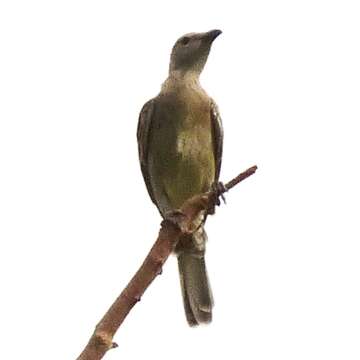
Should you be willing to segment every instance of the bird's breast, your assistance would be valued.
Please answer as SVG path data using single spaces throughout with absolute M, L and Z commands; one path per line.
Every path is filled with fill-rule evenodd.
M 154 160 L 153 176 L 158 179 L 157 183 L 162 185 L 173 208 L 177 208 L 181 206 L 184 201 L 190 197 L 208 190 L 215 178 L 215 160 L 211 126 L 210 109 L 207 103 L 203 103 L 187 101 L 175 103 L 177 106 L 168 107 L 161 117 L 161 123 L 153 137 L 154 145 L 157 154 Z

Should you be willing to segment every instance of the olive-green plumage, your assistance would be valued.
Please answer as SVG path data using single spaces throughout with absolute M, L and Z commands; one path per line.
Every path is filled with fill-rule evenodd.
M 140 114 L 138 129 L 138 139 L 140 163 L 149 194 L 163 216 L 170 212 L 180 208 L 185 201 L 194 195 L 208 191 L 218 180 L 221 165 L 222 147 L 222 128 L 216 105 L 199 84 L 199 76 L 206 62 L 213 40 L 221 33 L 218 29 L 204 33 L 194 33 L 183 36 L 175 43 L 171 57 L 169 76 L 163 85 L 159 95 L 145 104 Z M 206 235 L 202 224 L 196 233 L 189 238 L 180 240 L 176 249 L 177 254 L 186 316 L 190 326 L 211 321 L 213 303 L 204 260 Z

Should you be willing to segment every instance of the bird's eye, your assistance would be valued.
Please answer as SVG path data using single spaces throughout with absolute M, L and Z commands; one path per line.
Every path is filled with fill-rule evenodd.
M 182 37 L 181 44 L 186 46 L 189 42 L 190 40 L 190 38 L 188 37 L 184 37 L 183 39 Z

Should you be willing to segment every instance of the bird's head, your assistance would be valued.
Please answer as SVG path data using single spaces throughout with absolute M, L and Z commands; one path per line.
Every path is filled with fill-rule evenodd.
M 189 33 L 179 38 L 176 42 L 171 53 L 170 68 L 170 74 L 176 72 L 185 75 L 187 74 L 200 75 L 206 63 L 213 41 L 221 34 L 221 30 L 212 30 L 204 33 Z

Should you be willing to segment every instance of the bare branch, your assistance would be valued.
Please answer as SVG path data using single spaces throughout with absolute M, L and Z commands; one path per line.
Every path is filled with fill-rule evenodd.
M 255 173 L 257 167 L 253 166 L 226 184 L 223 190 L 219 192 L 212 191 L 204 194 L 195 196 L 185 202 L 180 211 L 181 216 L 171 219 L 165 219 L 161 224 L 161 228 L 157 239 L 143 263 L 126 287 L 112 305 L 98 324 L 88 343 L 80 355 L 76 360 L 101 360 L 107 351 L 118 346 L 113 340 L 114 335 L 132 308 L 141 298 L 143 294 L 157 275 L 161 273 L 163 265 L 171 253 L 178 241 L 180 237 L 193 231 L 193 223 L 201 211 L 209 209 L 214 203 L 214 199 L 235 186 L 240 182 Z

